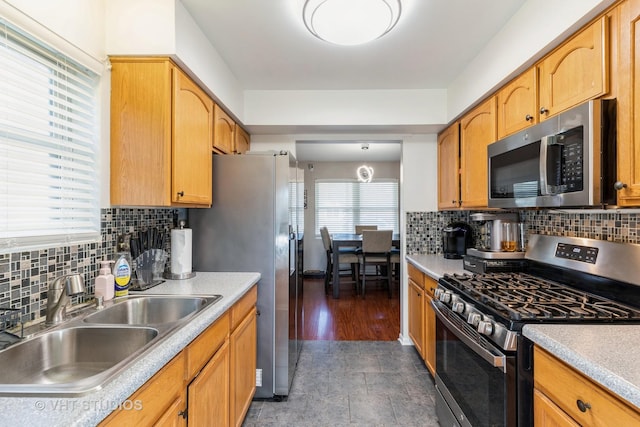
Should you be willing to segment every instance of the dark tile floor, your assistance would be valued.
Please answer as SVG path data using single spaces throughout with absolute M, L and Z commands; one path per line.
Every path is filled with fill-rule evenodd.
M 398 341 L 304 341 L 298 367 L 288 399 L 281 402 L 253 401 L 243 426 L 394 426 L 438 427 L 435 413 L 433 380 L 413 346 L 402 346 Z

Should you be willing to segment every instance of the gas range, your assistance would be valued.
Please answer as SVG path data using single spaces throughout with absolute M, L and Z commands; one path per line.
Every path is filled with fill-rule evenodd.
M 439 280 L 432 303 L 436 318 L 436 411 L 443 425 L 453 421 L 463 426 L 484 425 L 533 426 L 533 374 L 532 343 L 522 335 L 523 325 L 534 323 L 640 323 L 640 245 L 624 244 L 580 238 L 531 235 L 525 256 L 527 262 L 526 271 L 445 275 Z M 481 390 L 480 395 L 471 390 Z

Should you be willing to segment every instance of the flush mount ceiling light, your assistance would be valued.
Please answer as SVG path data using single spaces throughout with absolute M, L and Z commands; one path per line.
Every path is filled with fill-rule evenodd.
M 321 39 L 338 45 L 356 45 L 365 43 L 381 37 L 392 29 L 398 21 L 401 11 L 400 0 L 306 0 L 303 10 L 303 17 L 305 25 L 312 34 Z
M 369 148 L 369 144 L 367 143 L 362 143 L 361 145 L 361 149 L 364 150 L 368 150 Z

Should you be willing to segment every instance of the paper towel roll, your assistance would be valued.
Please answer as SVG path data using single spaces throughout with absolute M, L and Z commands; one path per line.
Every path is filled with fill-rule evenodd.
M 171 274 L 183 274 L 192 272 L 192 229 L 183 228 L 181 229 L 171 229 Z

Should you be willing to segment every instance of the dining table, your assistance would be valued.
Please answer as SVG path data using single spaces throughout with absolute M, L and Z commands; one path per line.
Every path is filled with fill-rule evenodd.
M 333 298 L 337 299 L 340 298 L 339 273 L 339 251 L 340 247 L 356 247 L 358 248 L 362 246 L 362 234 L 348 233 L 332 233 L 331 236 L 332 241 L 333 273 L 334 282 L 333 289 Z M 400 248 L 400 233 L 393 233 L 392 238 L 392 246 L 396 248 Z

